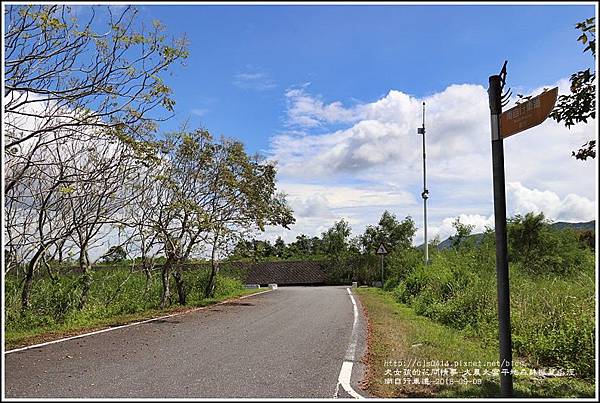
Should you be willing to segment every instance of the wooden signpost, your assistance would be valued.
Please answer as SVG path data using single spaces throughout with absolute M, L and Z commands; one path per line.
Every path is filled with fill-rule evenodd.
M 512 135 L 541 124 L 549 115 L 554 107 L 557 98 L 558 88 L 554 88 L 510 109 L 502 113 L 503 99 L 508 103 L 509 93 L 503 97 L 502 92 L 505 82 L 507 61 L 505 62 L 500 75 L 490 76 L 488 92 L 491 117 L 491 132 L 494 200 L 497 287 L 498 305 L 500 365 L 500 388 L 502 397 L 512 397 L 513 390 L 512 367 L 512 349 L 510 315 L 510 304 L 509 281 L 507 250 L 506 206 L 503 139 Z
M 517 133 L 541 124 L 549 115 L 554 107 L 558 93 L 558 86 L 541 94 L 502 113 L 500 119 L 500 137 L 505 138 Z

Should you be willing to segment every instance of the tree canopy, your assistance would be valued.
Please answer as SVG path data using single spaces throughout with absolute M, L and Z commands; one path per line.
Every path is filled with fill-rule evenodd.
M 570 94 L 563 95 L 559 96 L 557 103 L 550 116 L 558 122 L 563 122 L 567 129 L 578 123 L 586 123 L 590 120 L 594 120 L 596 113 L 596 72 L 589 68 L 572 74 L 570 78 Z M 580 30 L 581 34 L 577 39 L 585 46 L 583 52 L 590 52 L 595 62 L 596 54 L 595 25 L 595 16 L 575 24 L 575 28 Z M 592 139 L 582 145 L 580 149 L 571 153 L 576 158 L 582 160 L 589 158 L 595 158 L 596 154 L 596 140 Z

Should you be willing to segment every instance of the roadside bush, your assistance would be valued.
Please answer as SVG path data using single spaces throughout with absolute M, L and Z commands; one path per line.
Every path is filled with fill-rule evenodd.
M 580 378 L 594 378 L 595 319 L 594 314 L 595 298 L 594 253 L 588 248 L 582 247 L 577 234 L 572 231 L 551 229 L 548 223 L 539 217 L 528 216 L 511 222 L 508 233 L 512 234 L 510 272 L 512 333 L 515 355 L 526 359 L 534 366 L 573 369 Z M 401 259 L 392 260 L 391 271 L 396 285 L 391 279 L 386 285 L 399 302 L 410 305 L 416 312 L 476 337 L 485 345 L 496 345 L 498 332 L 494 237 L 493 232 L 487 231 L 474 243 L 461 243 L 460 248 L 452 248 L 437 253 L 428 266 L 415 262 L 412 269 L 402 271 L 392 265 Z M 530 222 L 524 225 L 523 220 L 535 221 L 533 226 Z M 534 234 L 525 234 L 527 228 Z
M 367 253 L 363 254 L 347 251 L 347 252 L 329 257 L 326 263 L 326 268 L 329 284 L 349 284 L 354 281 L 361 285 L 370 285 L 374 281 L 380 279 L 379 262 L 377 256 Z
M 115 268 L 96 270 L 91 273 L 93 279 L 88 302 L 83 310 L 77 309 L 81 293 L 81 276 L 74 273 L 59 275 L 55 281 L 47 277 L 41 277 L 35 280 L 31 295 L 31 308 L 22 314 L 20 307 L 21 280 L 15 276 L 9 275 L 5 277 L 5 331 L 14 332 L 25 332 L 41 328 L 50 330 L 63 326 L 72 326 L 93 324 L 100 320 L 117 316 L 137 313 L 158 308 L 161 294 L 161 282 L 159 274 L 155 273 L 147 290 L 145 275 L 138 270 L 133 271 L 128 267 Z M 203 297 L 204 288 L 208 280 L 208 269 L 184 270 L 184 281 L 188 295 L 188 305 L 199 305 L 206 302 Z M 216 281 L 215 298 L 239 294 L 244 288 L 243 282 L 224 274 L 219 274 Z M 176 303 L 176 291 L 172 296 L 172 302 Z M 175 290 L 174 280 L 172 278 L 171 289 Z
M 388 290 L 392 290 L 412 273 L 421 265 L 423 264 L 423 253 L 419 250 L 415 248 L 408 248 L 406 249 L 397 249 L 395 250 L 385 258 L 385 271 L 386 283 L 384 289 Z
M 508 231 L 509 260 L 519 265 L 522 271 L 532 275 L 548 274 L 565 275 L 578 271 L 585 264 L 586 256 L 590 252 L 581 244 L 578 233 L 571 229 L 553 229 L 542 213 L 538 214 L 529 213 L 524 216 L 518 215 L 509 220 Z
M 547 276 L 533 280 L 517 273 L 511 281 L 512 291 L 511 305 L 512 309 L 513 339 L 514 349 L 522 356 L 529 357 L 531 361 L 539 365 L 560 367 L 574 369 L 579 377 L 594 378 L 594 354 L 595 338 L 594 334 L 595 322 L 594 311 L 595 297 L 593 272 L 581 272 L 568 279 Z
M 201 269 L 197 270 L 188 270 L 183 272 L 184 283 L 187 291 L 187 305 L 200 305 L 205 301 L 204 292 L 205 288 L 208 283 L 210 273 L 209 269 Z M 231 277 L 222 273 L 219 273 L 216 278 L 214 298 L 220 298 L 224 296 L 236 294 L 244 289 L 244 285 L 239 279 Z

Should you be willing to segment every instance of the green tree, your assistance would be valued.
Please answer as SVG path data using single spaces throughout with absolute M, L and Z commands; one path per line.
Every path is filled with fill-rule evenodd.
M 580 243 L 583 247 L 591 249 L 593 252 L 595 249 L 595 232 L 591 230 L 584 230 L 579 233 L 579 239 Z
M 411 217 L 407 216 L 403 221 L 399 222 L 395 215 L 386 210 L 382 215 L 377 226 L 368 225 L 365 231 L 361 238 L 361 244 L 365 251 L 374 253 L 382 242 L 391 250 L 398 249 L 405 249 L 411 247 L 416 230 L 415 224 Z
M 268 240 L 260 240 L 252 239 L 252 254 L 253 260 L 258 261 L 263 260 L 270 257 L 275 256 L 275 249 Z
M 342 219 L 334 223 L 332 227 L 322 234 L 322 239 L 325 252 L 330 256 L 337 256 L 341 255 L 348 250 L 348 240 L 351 233 L 351 228 L 348 222 Z
M 170 89 L 159 76 L 176 61 L 188 57 L 187 40 L 183 38 L 167 40 L 164 27 L 158 20 L 150 24 L 138 20 L 138 10 L 130 5 L 116 12 L 107 6 L 81 6 L 83 11 L 79 17 L 70 5 L 41 5 L 10 5 L 5 8 L 6 29 L 5 36 L 5 100 L 4 107 L 6 123 L 5 146 L 9 168 L 6 178 L 6 191 L 16 185 L 32 167 L 41 148 L 50 141 L 60 144 L 82 132 L 93 132 L 100 129 L 113 133 L 115 137 L 126 141 L 148 137 L 156 128 L 156 121 L 167 116 L 151 116 L 162 108 L 172 113 L 175 102 Z
M 274 244 L 274 246 L 275 252 L 274 250 L 275 256 L 276 256 L 280 258 L 285 258 L 287 254 L 287 248 L 285 243 L 283 239 L 279 236 L 278 236 Z
M 587 263 L 586 250 L 580 246 L 579 237 L 576 231 L 569 229 L 553 229 L 543 213 L 536 214 L 531 212 L 524 215 L 517 215 L 508 221 L 508 235 L 509 261 L 518 264 L 522 271 L 531 274 L 554 274 L 563 275 L 573 272 Z
M 453 222 L 453 227 L 455 228 L 456 234 L 450 237 L 450 239 L 454 248 L 460 248 L 465 242 L 471 234 L 475 226 L 471 224 L 465 224 L 460 222 L 460 218 L 458 216 Z
M 252 241 L 244 239 L 240 239 L 235 245 L 230 255 L 229 259 L 232 260 L 241 259 L 245 259 L 253 257 L 252 245 Z
M 206 129 L 189 132 L 184 130 L 167 136 L 162 145 L 164 168 L 158 178 L 156 201 L 162 206 L 152 223 L 163 243 L 167 261 L 162 267 L 163 291 L 160 304 L 164 307 L 169 302 L 169 274 L 173 271 L 180 303 L 185 304 L 186 291 L 183 285 L 180 263 L 189 260 L 193 253 L 204 251 L 210 255 L 211 270 L 204 292 L 205 297 L 213 297 L 220 262 L 232 244 L 255 230 L 264 231 L 267 225 L 280 225 L 286 228 L 295 221 L 284 195 L 275 190 L 275 167 L 258 156 L 249 156 L 240 142 L 223 138 L 215 140 Z M 261 248 L 266 245 L 262 241 Z
M 324 253 L 323 248 L 323 242 L 321 238 L 317 237 L 312 237 L 310 241 L 311 243 L 311 254 L 315 256 L 321 255 Z
M 311 254 L 311 242 L 309 238 L 305 235 L 301 234 L 296 237 L 295 245 L 299 255 L 303 257 L 307 256 Z
M 102 261 L 106 263 L 115 263 L 124 261 L 127 257 L 127 253 L 125 249 L 120 245 L 111 246 L 107 251 L 102 257 Z
M 570 82 L 570 94 L 560 96 L 555 107 L 550 116 L 558 122 L 562 121 L 567 128 L 581 122 L 585 123 L 589 120 L 595 120 L 596 102 L 596 73 L 589 68 L 577 72 L 571 75 Z M 595 16 L 575 24 L 575 28 L 582 32 L 578 39 L 585 47 L 583 52 L 590 52 L 595 61 L 596 55 L 595 26 Z M 580 149 L 571 153 L 577 159 L 585 160 L 588 158 L 595 158 L 596 154 L 596 140 L 592 139 L 582 145 Z
M 513 259 L 522 262 L 526 267 L 530 266 L 530 259 L 536 255 L 536 251 L 540 246 L 542 233 L 548 223 L 543 213 L 535 214 L 531 212 L 524 216 L 518 215 L 509 220 L 508 235 L 510 240 L 510 244 L 513 254 Z
M 206 212 L 208 216 L 209 232 L 207 243 L 211 253 L 211 270 L 206 288 L 204 293 L 205 297 L 213 297 L 219 267 L 218 262 L 228 243 L 245 233 L 259 230 L 264 233 L 266 226 L 280 226 L 287 229 L 295 222 L 292 211 L 287 202 L 285 194 L 277 191 L 275 182 L 276 176 L 275 165 L 258 155 L 248 155 L 241 142 L 222 138 L 219 142 L 212 142 L 212 157 L 203 163 L 202 169 L 207 176 L 209 201 Z M 269 257 L 274 253 L 271 243 L 264 243 Z
M 8 238 L 14 240 L 8 248 L 13 250 L 19 239 L 25 237 L 23 245 L 34 247 L 33 251 L 19 251 L 19 256 L 28 256 L 27 277 L 23 285 L 22 307 L 28 309 L 34 272 L 51 248 L 61 256 L 66 240 L 76 235 L 80 250 L 80 265 L 88 268 L 90 264 L 86 249 L 99 235 L 96 227 L 103 226 L 107 218 L 86 222 L 87 215 L 76 213 L 77 222 L 66 219 L 66 213 L 75 209 L 62 206 L 68 202 L 80 201 L 92 210 L 101 211 L 82 198 L 105 199 L 114 192 L 93 191 L 82 195 L 82 188 L 90 189 L 92 179 L 98 186 L 104 179 L 115 180 L 113 176 L 99 177 L 108 171 L 105 164 L 86 163 L 84 169 L 77 164 L 98 157 L 98 139 L 146 153 L 146 140 L 153 137 L 158 122 L 173 112 L 174 101 L 171 90 L 161 77 L 174 62 L 185 59 L 188 55 L 185 38 L 168 40 L 164 28 L 157 20 L 151 23 L 140 21 L 137 9 L 129 5 L 118 10 L 105 6 L 83 6 L 77 12 L 67 5 L 37 4 L 10 5 L 5 8 L 4 57 L 5 72 L 3 114 L 5 186 Z M 30 231 L 14 214 L 23 211 L 23 204 L 31 204 L 29 216 L 38 215 L 38 230 Z M 83 302 L 91 280 L 87 273 L 84 285 Z

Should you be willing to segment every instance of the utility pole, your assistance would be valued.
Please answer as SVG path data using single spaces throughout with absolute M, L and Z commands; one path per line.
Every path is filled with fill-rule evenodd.
M 499 329 L 500 365 L 500 388 L 502 397 L 512 397 L 513 392 L 512 363 L 512 353 L 510 309 L 509 279 L 507 249 L 507 236 L 504 159 L 503 139 L 500 130 L 500 122 L 502 111 L 502 92 L 506 71 L 506 61 L 500 75 L 489 76 L 489 87 L 488 92 L 491 117 L 491 139 L 492 149 L 493 183 L 495 227 L 497 288 Z
M 422 134 L 423 138 L 422 145 L 423 143 L 423 191 L 421 195 L 423 199 L 424 219 L 424 235 L 425 255 L 424 257 L 425 265 L 427 265 L 429 261 L 428 247 L 427 224 L 427 206 L 428 192 L 426 184 L 426 166 L 425 131 L 425 102 L 423 102 L 422 119 L 422 127 L 417 129 L 417 134 Z

